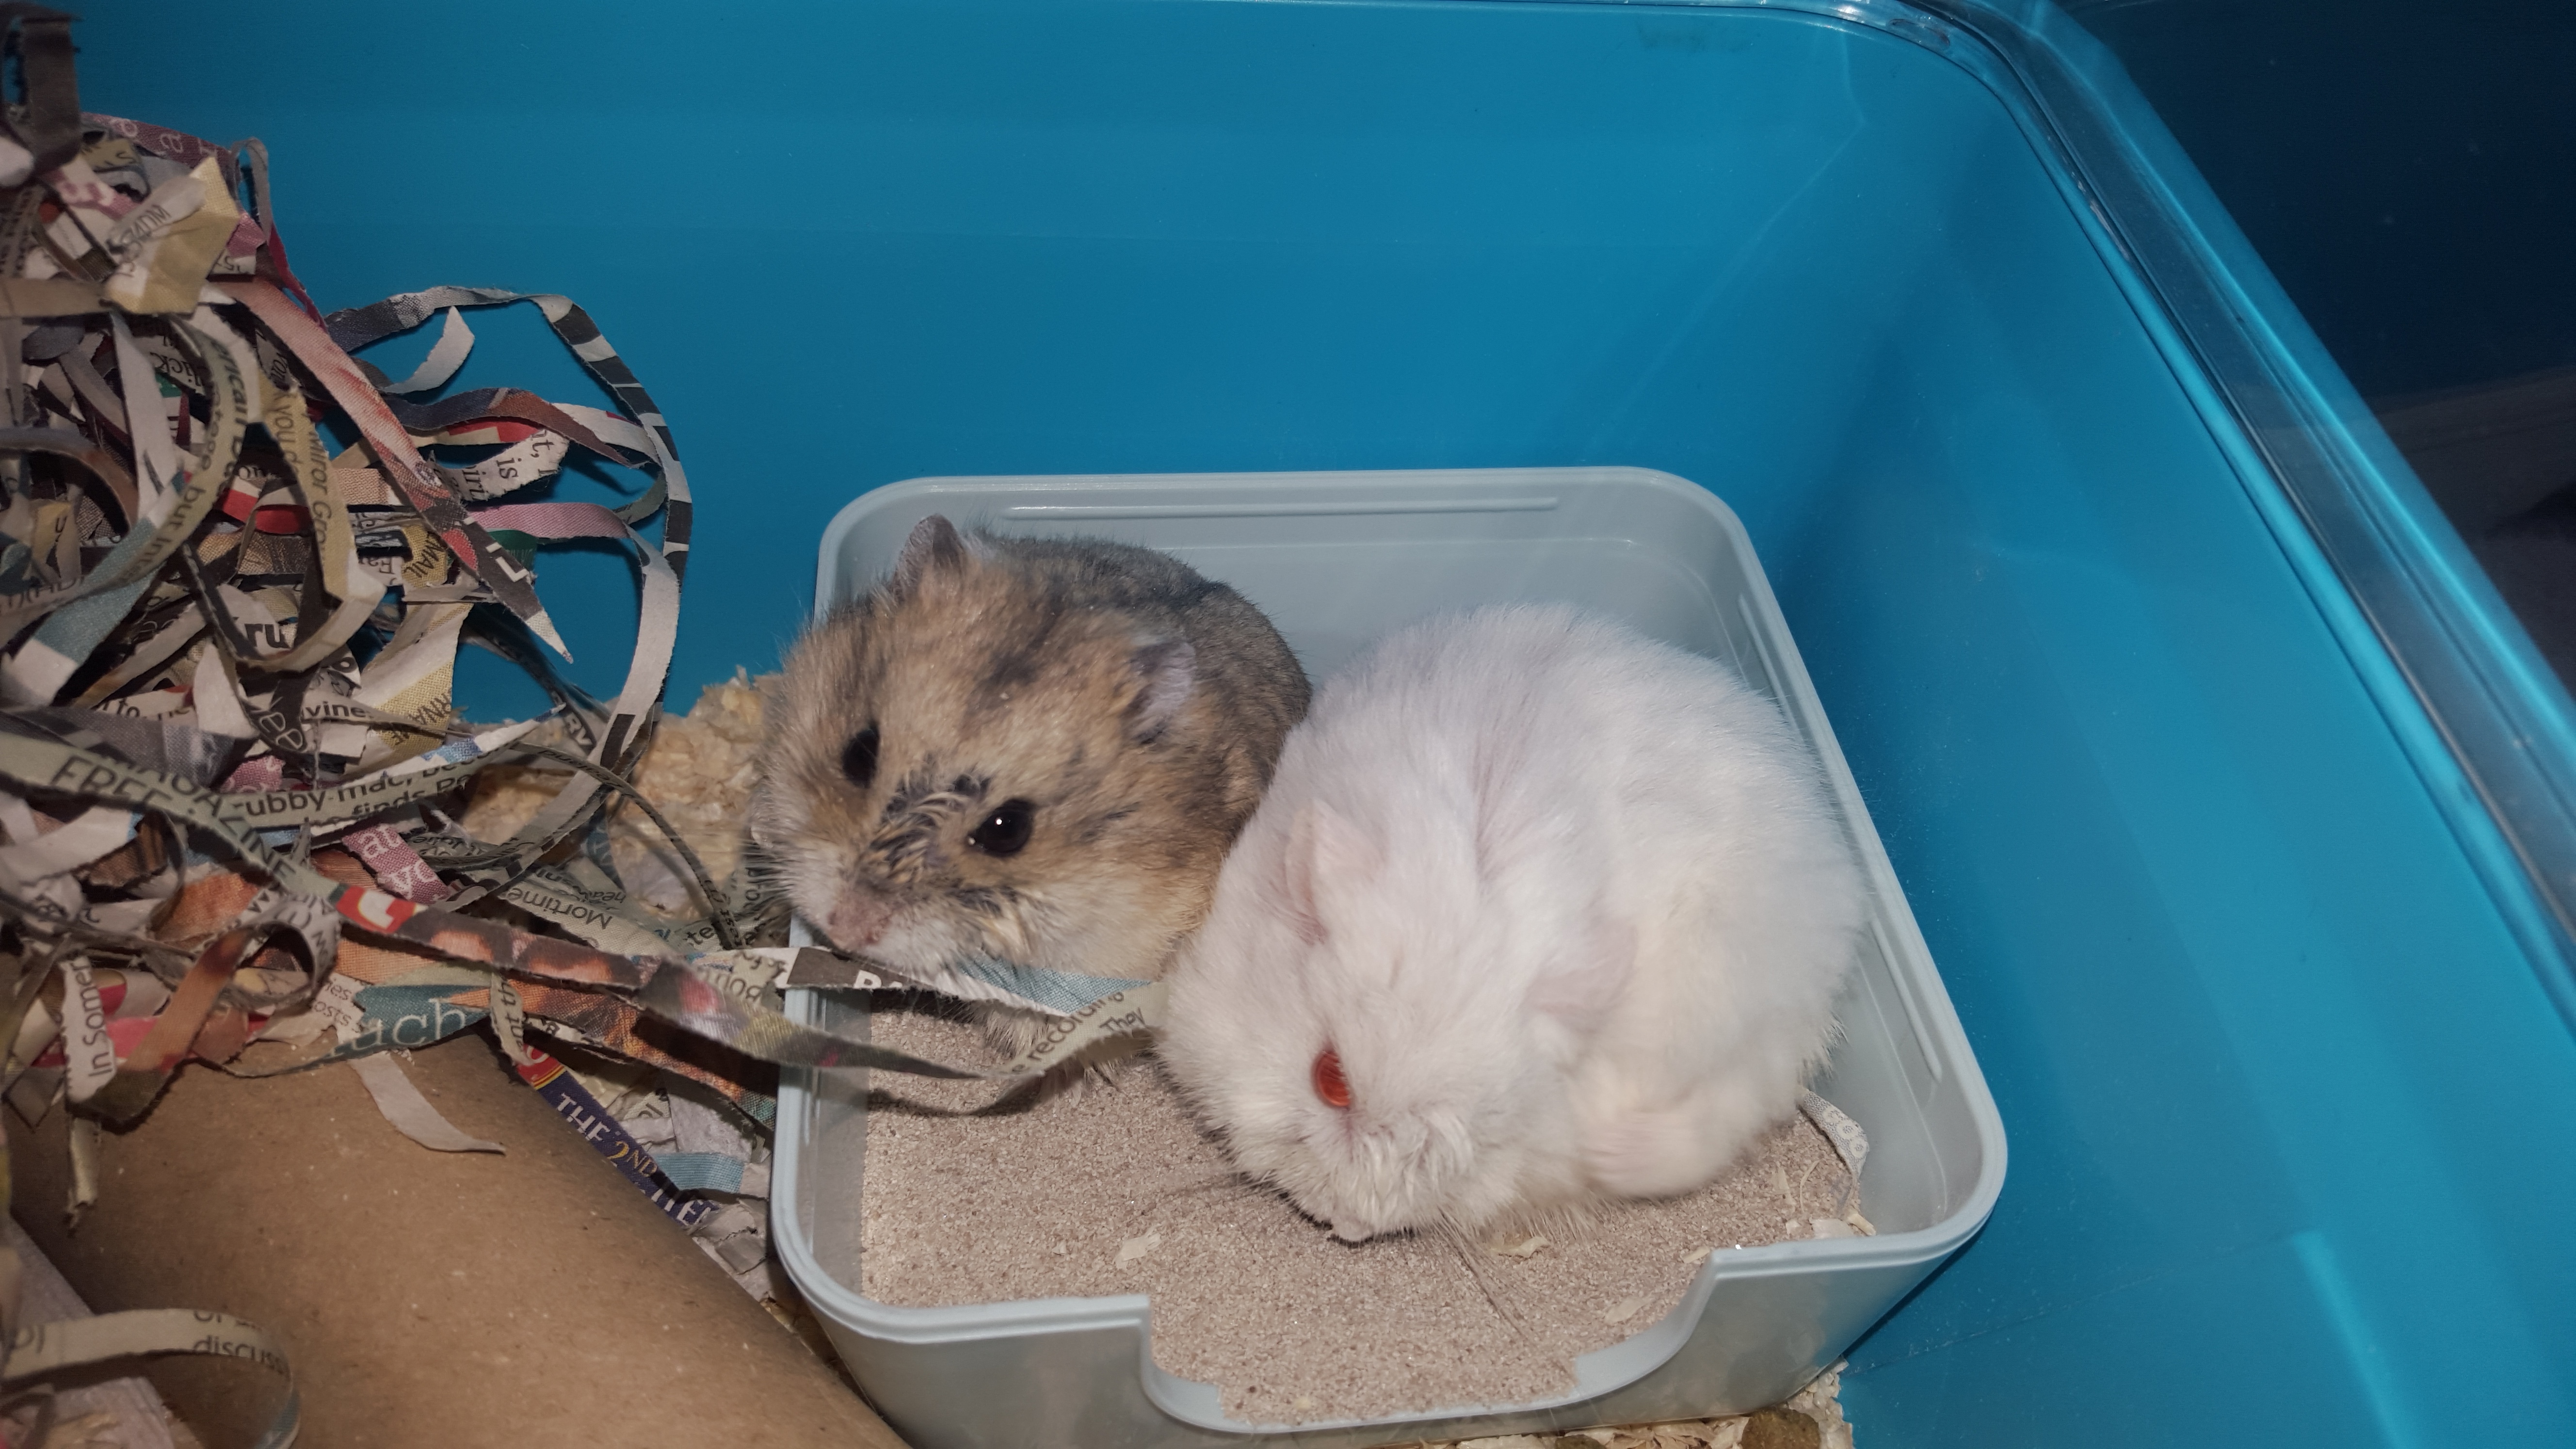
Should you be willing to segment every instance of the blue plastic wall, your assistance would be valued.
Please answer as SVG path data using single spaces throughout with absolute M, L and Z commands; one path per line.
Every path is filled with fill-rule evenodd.
M 446 281 L 567 291 L 587 306 L 666 406 L 698 490 L 700 527 L 674 693 L 773 657 L 804 611 L 820 525 L 858 490 L 920 474 L 1638 464 L 1705 482 L 1747 521 L 2006 1117 L 2012 1174 L 1986 1234 L 1853 1351 L 1845 1401 L 1867 1446 L 2576 1443 L 2576 1243 L 2556 1215 L 2576 1194 L 2576 1048 L 2190 398 L 2009 112 L 1964 69 L 1904 39 L 1786 13 L 1628 6 L 941 2 L 717 9 L 668 5 L 98 7 L 82 35 L 89 106 L 272 146 L 291 256 L 326 307 Z M 613 560 L 550 557 L 540 584 L 597 685 L 617 675 L 630 591 Z M 529 316 L 465 380 L 561 382 Z M 398 373 L 427 340 L 382 349 Z

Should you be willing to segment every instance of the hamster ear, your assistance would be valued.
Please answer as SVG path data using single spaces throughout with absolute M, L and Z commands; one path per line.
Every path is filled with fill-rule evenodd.
M 943 515 L 933 514 L 921 520 L 910 533 L 895 566 L 892 583 L 900 591 L 910 591 L 928 574 L 934 571 L 955 572 L 963 569 L 969 556 L 968 546 L 953 525 Z
M 1381 853 L 1374 841 L 1328 806 L 1317 800 L 1300 808 L 1292 823 L 1284 861 L 1283 902 L 1300 935 L 1311 944 L 1320 942 L 1327 935 L 1324 905 L 1331 897 L 1379 874 Z
M 1300 807 L 1292 820 L 1286 844 L 1280 858 L 1280 872 L 1277 884 L 1278 903 L 1300 938 L 1309 945 L 1319 944 L 1326 934 L 1315 902 L 1313 878 L 1313 813 L 1317 806 Z
M 1151 743 L 1165 731 L 1193 689 L 1195 674 L 1195 649 L 1186 639 L 1157 639 L 1138 645 L 1129 661 L 1139 689 L 1127 709 L 1129 736 L 1137 743 Z
M 1637 930 L 1631 922 L 1595 920 L 1572 959 L 1555 964 L 1533 983 L 1528 998 L 1530 1006 L 1558 1020 L 1575 1033 L 1586 1035 L 1597 1028 L 1629 979 L 1637 953 Z

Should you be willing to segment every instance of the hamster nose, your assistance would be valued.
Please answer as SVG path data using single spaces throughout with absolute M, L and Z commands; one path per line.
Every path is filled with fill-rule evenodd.
M 875 944 L 886 928 L 891 918 L 891 910 L 886 902 L 872 893 L 852 888 L 843 893 L 824 924 L 835 945 L 846 951 L 858 951 Z
M 1333 1222 L 1332 1233 L 1336 1238 L 1346 1242 L 1357 1243 L 1366 1241 L 1374 1235 L 1373 1230 L 1352 1220 L 1338 1218 Z

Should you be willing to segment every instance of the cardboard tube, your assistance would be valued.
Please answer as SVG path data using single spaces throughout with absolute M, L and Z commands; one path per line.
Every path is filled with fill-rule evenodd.
M 508 1072 L 491 1044 L 474 1032 L 413 1054 L 404 1070 L 460 1129 L 504 1143 L 507 1155 L 427 1152 L 393 1130 L 346 1066 L 254 1081 L 189 1067 L 141 1123 L 102 1142 L 102 1199 L 74 1232 L 65 1229 L 67 1115 L 58 1107 L 34 1131 L 9 1114 L 16 1219 L 97 1312 L 170 1306 L 229 1312 L 261 1324 L 286 1343 L 304 1399 L 303 1444 L 384 1448 L 508 1443 L 833 1445 L 837 1449 L 904 1449 L 839 1375 L 768 1314 Z M 210 1449 L 249 1443 L 275 1390 L 265 1376 L 218 1362 L 163 1359 L 147 1371 Z

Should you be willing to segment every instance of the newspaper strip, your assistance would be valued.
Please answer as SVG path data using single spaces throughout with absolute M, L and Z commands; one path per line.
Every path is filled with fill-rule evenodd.
M 76 953 L 64 961 L 64 1052 L 66 1064 L 66 1089 L 70 1102 L 79 1103 L 88 1101 L 115 1073 L 116 1054 L 108 1032 L 108 1011 L 102 1000 L 87 955 Z
M 256 1324 L 227 1314 L 183 1309 L 144 1309 L 23 1326 L 15 1331 L 0 1373 L 0 1384 L 13 1385 L 48 1376 L 137 1357 L 182 1354 L 224 1358 L 255 1367 L 277 1378 L 283 1387 L 278 1407 L 254 1444 L 254 1449 L 285 1449 L 293 1443 L 300 1423 L 300 1401 L 286 1355 L 274 1339 Z
M 350 1062 L 381 1114 L 409 1139 L 432 1151 L 504 1153 L 502 1144 L 472 1137 L 454 1126 L 427 1100 L 390 1054 L 377 1053 L 359 1056 Z
M 15 1045 L 12 1101 L 79 1105 L 75 1144 L 95 1145 L 97 1122 L 130 1122 L 189 1059 L 251 1074 L 373 1056 L 491 1023 L 516 1061 L 534 1060 L 533 1037 L 581 1043 L 658 1075 L 633 1110 L 661 1112 L 659 1193 L 761 1192 L 778 1064 L 829 1064 L 1003 1079 L 1150 1027 L 1160 989 L 969 962 L 929 983 L 776 949 L 786 912 L 754 871 L 697 878 L 681 919 L 668 879 L 619 880 L 602 809 L 612 798 L 646 806 L 631 777 L 661 713 L 693 522 L 691 492 L 667 418 L 585 311 L 558 295 L 441 287 L 322 317 L 288 267 L 259 143 L 227 147 L 142 122 L 78 113 L 67 18 L 19 5 L 4 20 L 19 46 L 24 96 L 1 121 L 0 327 L 0 757 L 0 906 L 41 953 L 0 996 L 0 1039 Z M 1041 1052 L 995 1071 L 922 1061 L 789 1018 L 782 987 L 798 970 L 1026 1005 L 1058 1020 Z M 616 697 L 601 703 L 565 682 L 543 654 L 564 648 L 536 591 L 536 560 L 558 544 L 603 541 L 637 559 L 639 623 Z M 471 379 L 476 308 L 530 304 L 615 400 L 606 410 Z M 521 663 L 557 702 L 542 719 L 477 731 L 458 722 L 454 660 L 469 641 Z M 547 496 L 575 448 L 647 481 L 616 508 Z M 729 1202 L 693 1226 L 730 1268 L 761 1252 L 758 1213 Z M 482 786 L 503 776 L 544 782 L 532 807 L 488 835 L 464 828 Z M 351 352 L 435 322 L 428 357 L 395 380 Z M 358 1068 L 397 1121 L 411 1111 L 391 1061 Z M 235 1060 L 252 1040 L 281 1044 L 248 1065 Z
M 701 958 L 660 972 L 637 993 L 636 1000 L 648 1013 L 767 1061 L 816 1069 L 870 1067 L 930 1076 L 1018 1081 L 1030 1079 L 1102 1043 L 1149 1034 L 1164 1017 L 1165 988 L 1161 982 L 1141 984 L 1100 997 L 1072 1013 L 1056 1017 L 1034 1045 L 995 1069 L 972 1069 L 930 1063 L 799 1022 L 749 1003 Z M 890 985 L 900 979 L 873 969 L 869 974 Z
M 1829 1101 L 1811 1090 L 1801 1094 L 1799 1109 L 1824 1136 L 1847 1168 L 1851 1181 L 1846 1193 L 1846 1198 L 1856 1194 L 1869 1148 L 1867 1134 L 1859 1123 Z
M 691 1228 L 721 1205 L 708 1199 L 686 1197 L 669 1181 L 658 1164 L 559 1060 L 532 1048 L 529 1060 L 516 1065 L 517 1073 L 584 1139 L 676 1222 Z
M 348 358 L 317 325 L 265 279 L 216 283 L 233 299 L 243 304 L 304 363 L 361 431 L 394 484 L 461 563 L 485 583 L 543 641 L 567 659 L 570 655 L 531 586 L 533 574 L 521 567 L 469 517 L 436 469 L 422 459 L 382 399 Z

